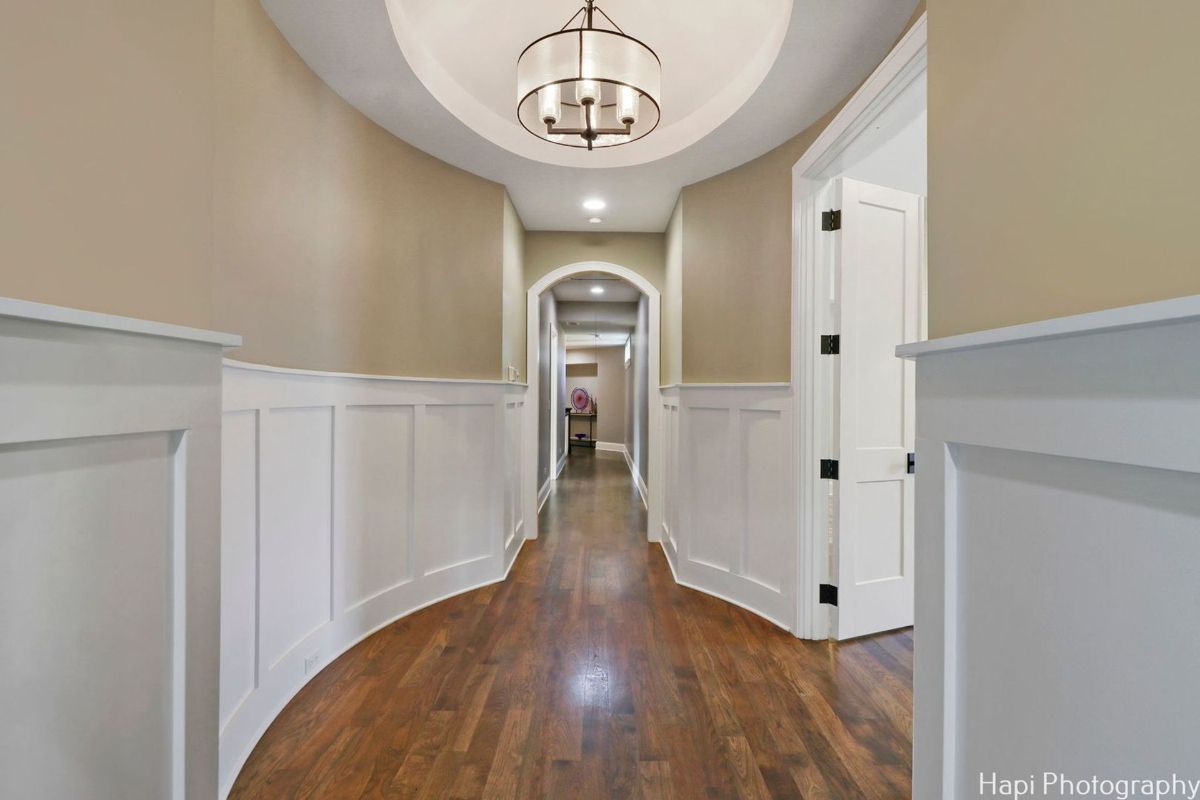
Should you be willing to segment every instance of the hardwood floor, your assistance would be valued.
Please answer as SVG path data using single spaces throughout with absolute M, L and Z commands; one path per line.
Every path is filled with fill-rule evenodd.
M 231 794 L 231 798 L 675 798 L 910 798 L 912 638 L 908 631 L 843 644 L 803 642 L 747 611 L 675 584 L 660 548 L 644 542 L 645 515 L 621 455 L 575 451 L 541 515 L 541 539 L 527 542 L 507 581 L 451 599 L 398 621 L 353 648 L 311 681 L 279 716 L 250 756 Z

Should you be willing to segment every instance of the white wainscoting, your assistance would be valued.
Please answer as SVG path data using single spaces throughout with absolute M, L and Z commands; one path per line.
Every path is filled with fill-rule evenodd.
M 712 594 L 756 613 L 786 629 L 793 630 L 795 617 L 796 537 L 791 449 L 793 435 L 789 384 L 681 385 L 662 389 L 662 427 L 665 479 L 662 545 L 679 583 Z
M 0 797 L 86 797 L 101 800 L 209 800 L 217 793 L 218 599 L 218 493 L 221 347 L 239 344 L 238 337 L 0 298 L 0 609 Z
M 1200 638 L 1195 634 L 1200 592 L 1200 296 L 907 345 L 898 351 L 917 360 L 917 464 L 915 740 L 914 798 L 976 797 L 980 772 L 1015 778 L 1050 770 L 1077 778 L 1198 778 L 1195 744 L 1200 698 L 1195 683 L 1200 661 Z
M 498 382 L 412 379 L 315 373 L 226 362 L 222 440 L 222 552 L 220 764 L 222 796 L 226 795 L 253 746 L 286 703 L 319 670 L 364 637 L 400 617 L 452 595 L 503 579 L 525 539 L 523 449 L 531 446 L 524 432 L 526 387 Z

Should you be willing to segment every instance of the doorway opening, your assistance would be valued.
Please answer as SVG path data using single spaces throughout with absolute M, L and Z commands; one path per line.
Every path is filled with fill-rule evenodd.
M 631 481 L 646 508 L 647 541 L 658 541 L 661 530 L 661 439 L 658 433 L 661 398 L 659 390 L 659 291 L 643 277 L 626 268 L 604 262 L 582 262 L 555 269 L 528 289 L 527 373 L 531 397 L 538 398 L 528 411 L 530 437 L 536 437 L 528 452 L 526 472 L 532 508 L 539 511 L 572 458 L 624 459 Z M 527 538 L 537 538 L 537 522 L 527 528 Z M 525 517 L 536 521 L 536 513 Z
M 920 18 L 793 168 L 794 243 L 793 288 L 793 393 L 797 426 L 796 458 L 799 514 L 797 633 L 800 638 L 844 640 L 914 624 L 914 432 L 915 376 L 912 365 L 895 358 L 895 346 L 925 338 L 926 62 L 926 19 Z

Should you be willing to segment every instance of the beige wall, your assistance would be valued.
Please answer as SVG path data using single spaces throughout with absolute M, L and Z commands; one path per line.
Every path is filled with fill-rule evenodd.
M 627 405 L 626 374 L 624 363 L 624 345 L 566 350 L 566 364 L 596 364 L 596 376 L 568 376 L 566 389 L 568 393 L 575 387 L 584 387 L 596 401 L 597 413 L 593 429 L 597 440 L 614 444 L 621 444 L 625 442 Z M 588 431 L 587 421 L 580 419 L 571 420 L 571 434 Z
M 1189 0 L 1162 0 L 1146 3 L 1017 0 L 995 3 L 930 0 L 929 113 L 930 186 L 929 331 L 935 337 L 1200 292 L 1200 239 L 1197 235 L 1196 181 L 1200 173 L 1200 104 L 1197 100 L 1197 77 L 1200 73 L 1200 4 Z
M 585 261 L 607 261 L 635 271 L 661 290 L 664 284 L 664 235 L 660 233 L 609 233 L 585 232 L 529 231 L 525 239 L 525 285 L 527 289 L 551 271 L 565 265 Z
M 690 383 L 787 382 L 790 378 L 791 212 L 791 167 L 836 114 L 836 108 L 803 132 L 763 156 L 727 172 L 683 189 L 682 241 L 681 380 Z
M 395 138 L 348 105 L 312 73 L 275 28 L 256 0 L 216 0 L 216 111 L 215 252 L 217 325 L 244 335 L 245 345 L 234 357 L 254 362 L 322 370 L 438 377 L 500 379 L 502 360 L 502 278 L 504 187 L 449 166 Z
M 519 371 L 521 382 L 526 380 L 527 325 L 526 288 L 524 282 L 524 247 L 525 229 L 517 212 L 506 192 L 504 199 L 502 274 L 502 366 L 506 368 L 511 365 Z
M 88 3 L 6 2 L 0 33 L 0 93 L 5 107 L 0 135 L 0 189 L 6 197 L 0 215 L 0 295 L 194 326 L 211 327 L 210 218 L 212 147 L 212 6 L 208 0 L 94 0 Z
M 849 96 L 804 131 L 760 157 L 734 169 L 684 188 L 681 195 L 682 217 L 681 356 L 680 380 L 689 383 L 726 382 L 785 382 L 790 380 L 791 218 L 791 168 L 844 105 Z M 920 0 L 896 41 L 925 13 L 925 0 Z
M 661 301 L 660 379 L 662 385 L 672 385 L 682 381 L 683 267 L 683 198 L 681 193 L 672 212 L 665 235 L 665 268 L 664 283 Z

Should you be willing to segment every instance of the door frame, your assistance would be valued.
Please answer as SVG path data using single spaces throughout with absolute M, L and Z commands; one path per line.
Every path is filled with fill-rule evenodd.
M 613 263 L 597 261 L 587 261 L 564 265 L 545 274 L 527 290 L 527 380 L 530 398 L 539 398 L 538 402 L 528 403 L 526 412 L 527 436 L 532 437 L 533 446 L 524 449 L 526 539 L 536 539 L 538 534 L 537 482 L 539 409 L 542 389 L 538 367 L 540 316 L 539 296 L 558 282 L 581 273 L 600 272 L 625 280 L 648 297 L 647 348 L 648 376 L 647 384 L 648 420 L 648 486 L 647 541 L 655 542 L 661 541 L 663 498 L 664 457 L 661 429 L 662 400 L 660 386 L 660 325 L 661 293 L 655 286 L 637 272 Z
M 550 473 L 548 479 L 551 483 L 557 479 L 560 465 L 558 434 L 558 417 L 560 413 L 557 378 L 558 362 L 558 339 L 559 333 L 556 325 L 552 325 L 550 329 L 550 338 L 548 358 L 550 368 L 548 372 L 550 379 L 548 387 L 543 387 L 543 391 L 549 390 L 546 395 L 551 398 L 549 407 L 551 411 L 549 430 L 550 464 Z M 569 439 L 569 430 L 564 433 Z
M 830 176 L 824 174 L 857 138 L 884 113 L 901 92 L 923 73 L 927 64 L 927 19 L 924 13 L 792 167 L 792 265 L 791 366 L 793 410 L 796 427 L 793 458 L 798 482 L 795 511 L 798 522 L 796 636 L 806 639 L 828 639 L 831 628 L 829 607 L 819 604 L 819 585 L 830 581 L 830 550 L 828 538 L 828 492 L 819 470 L 820 459 L 829 457 L 831 434 L 826 423 L 832 412 L 828 371 L 819 354 L 820 337 L 828 325 L 829 289 L 826 277 L 833 253 L 828 240 L 820 236 L 820 214 Z

